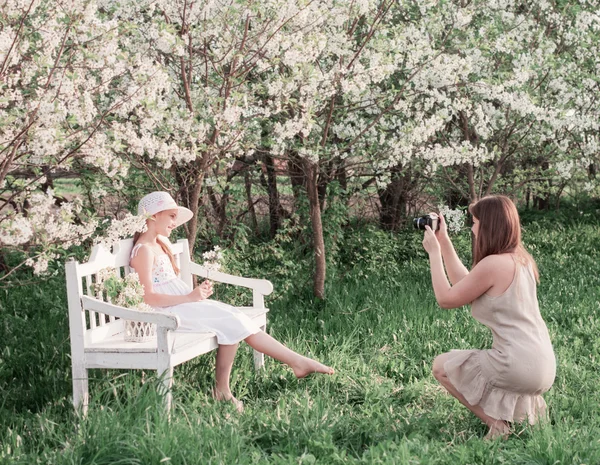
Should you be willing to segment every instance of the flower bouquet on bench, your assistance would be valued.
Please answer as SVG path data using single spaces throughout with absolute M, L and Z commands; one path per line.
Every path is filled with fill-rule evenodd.
M 104 296 L 107 302 L 120 306 L 141 311 L 153 311 L 152 307 L 146 304 L 143 299 L 144 293 L 143 285 L 140 282 L 137 273 L 130 273 L 123 278 L 118 273 L 114 268 L 108 268 L 98 273 L 98 283 L 93 284 L 93 292 L 99 297 Z M 145 322 L 126 320 L 125 323 L 124 340 L 130 342 L 145 342 L 156 337 L 156 324 Z

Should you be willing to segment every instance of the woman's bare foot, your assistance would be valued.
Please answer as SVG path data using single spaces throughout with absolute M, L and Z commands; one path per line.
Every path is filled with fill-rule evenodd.
M 303 378 L 312 373 L 321 373 L 330 375 L 334 373 L 334 369 L 312 359 L 305 357 L 301 357 L 301 360 L 297 363 L 299 364 L 291 366 L 294 373 L 297 378 Z
M 227 393 L 222 393 L 224 392 L 219 391 L 214 387 L 212 391 L 212 396 L 214 400 L 221 401 L 227 401 L 233 403 L 236 409 L 239 413 L 243 412 L 244 408 L 243 402 L 235 398 L 231 392 Z
M 494 440 L 498 438 L 502 438 L 504 440 L 508 439 L 510 432 L 510 428 L 508 424 L 504 421 L 498 421 L 492 426 L 490 428 L 488 432 L 484 438 L 486 440 Z

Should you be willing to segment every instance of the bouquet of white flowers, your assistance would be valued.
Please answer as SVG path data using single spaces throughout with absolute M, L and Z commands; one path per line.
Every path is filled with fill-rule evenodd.
M 451 209 L 447 206 L 440 204 L 438 207 L 438 211 L 443 215 L 449 230 L 454 233 L 459 233 L 464 226 L 465 220 L 465 211 L 458 209 Z
M 222 250 L 219 246 L 215 246 L 211 251 L 204 252 L 202 255 L 204 261 L 203 262 L 202 266 L 207 269 L 211 271 L 222 271 L 222 267 L 223 255 Z
M 93 285 L 93 291 L 99 298 L 103 297 L 109 302 L 122 307 L 143 311 L 152 311 L 152 308 L 143 301 L 144 292 L 143 286 L 140 282 L 137 273 L 131 273 L 123 278 L 118 275 L 115 269 L 109 268 L 98 273 L 98 282 Z M 124 340 L 132 342 L 144 342 L 156 337 L 156 325 L 152 323 L 126 320 L 125 327 Z

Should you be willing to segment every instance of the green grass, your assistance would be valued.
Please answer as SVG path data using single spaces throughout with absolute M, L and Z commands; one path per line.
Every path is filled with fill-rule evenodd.
M 550 408 L 550 425 L 522 428 L 507 441 L 483 442 L 484 426 L 435 382 L 429 366 L 436 355 L 454 348 L 489 348 L 491 333 L 471 318 L 467 308 L 448 312 L 437 307 L 431 289 L 426 258 L 417 234 L 390 235 L 366 228 L 347 230 L 337 270 L 331 271 L 325 304 L 311 299 L 309 284 L 270 301 L 269 332 L 290 347 L 334 366 L 337 374 L 296 380 L 288 369 L 269 359 L 263 372 L 254 373 L 250 349 L 241 347 L 232 376 L 233 390 L 247 405 L 243 414 L 236 414 L 230 406 L 213 402 L 207 395 L 212 384 L 214 353 L 203 356 L 175 369 L 174 411 L 169 424 L 163 414 L 152 373 L 92 370 L 91 403 L 88 419 L 77 418 L 70 405 L 70 373 L 68 328 L 63 277 L 59 276 L 35 288 L 2 289 L 0 296 L 0 460 L 6 463 L 103 464 L 293 463 L 480 464 L 600 464 L 600 321 L 600 237 L 597 211 L 584 215 L 525 215 L 525 241 L 538 261 L 542 280 L 538 290 L 542 314 L 548 323 L 558 362 L 556 382 L 545 398 Z M 462 256 L 468 256 L 468 234 L 456 240 Z

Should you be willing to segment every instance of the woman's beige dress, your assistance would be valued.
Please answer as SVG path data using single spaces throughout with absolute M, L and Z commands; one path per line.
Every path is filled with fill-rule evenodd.
M 531 265 L 516 264 L 515 276 L 509 287 L 503 294 L 493 297 L 484 294 L 472 302 L 472 316 L 491 330 L 493 335 L 493 344 L 491 350 L 452 350 L 444 367 L 449 380 L 471 405 L 480 405 L 486 414 L 496 419 L 519 422 L 526 419 L 532 424 L 546 415 L 546 404 L 541 395 L 551 387 L 555 378 L 556 365 L 554 353 L 546 325 L 540 314 L 536 291 L 536 283 Z

